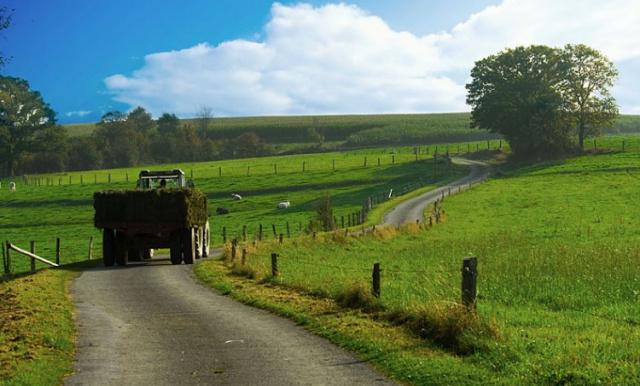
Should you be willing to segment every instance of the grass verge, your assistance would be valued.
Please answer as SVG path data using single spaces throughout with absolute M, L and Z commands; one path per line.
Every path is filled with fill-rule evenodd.
M 75 350 L 74 306 L 69 291 L 73 279 L 78 276 L 80 270 L 86 263 L 67 266 L 63 268 L 42 270 L 32 275 L 24 275 L 0 281 L 0 385 L 44 385 L 59 384 L 64 376 L 73 371 L 73 361 Z

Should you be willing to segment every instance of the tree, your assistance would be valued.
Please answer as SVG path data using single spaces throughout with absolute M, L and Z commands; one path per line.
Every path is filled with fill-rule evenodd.
M 316 209 L 317 219 L 321 226 L 324 231 L 330 231 L 335 229 L 336 225 L 334 220 L 333 209 L 329 193 L 325 193 L 323 197 L 319 199 Z
M 129 123 L 133 129 L 147 136 L 151 130 L 155 127 L 155 123 L 149 113 L 145 109 L 141 107 L 137 107 L 128 114 L 126 119 Z
M 599 135 L 602 127 L 609 126 L 613 124 L 618 114 L 618 110 L 615 100 L 608 90 L 613 86 L 618 74 L 613 63 L 598 51 L 580 43 L 579 45 L 566 45 L 562 53 L 562 58 L 568 67 L 566 79 L 563 89 L 563 95 L 568 103 L 567 108 L 574 118 L 576 125 L 579 144 L 580 149 L 584 150 L 584 140 L 587 135 Z
M 472 107 L 472 126 L 503 135 L 509 142 L 514 153 L 520 156 L 530 157 L 553 153 L 564 152 L 571 148 L 569 117 L 565 112 L 566 104 L 560 91 L 566 75 L 566 66 L 558 50 L 543 46 L 532 46 L 510 49 L 477 61 L 471 72 L 472 82 L 466 85 L 468 92 L 467 101 Z
M 125 114 L 118 112 L 109 112 L 102 116 L 101 121 L 97 124 L 95 135 L 98 146 L 101 149 L 104 166 L 109 167 L 123 167 L 136 165 L 145 160 L 147 142 L 144 134 L 136 129 L 124 118 Z
M 205 137 L 209 129 L 210 124 L 213 119 L 213 110 L 210 106 L 203 105 L 200 109 L 196 115 L 196 117 L 198 124 L 198 131 L 203 138 Z
M 176 132 L 180 124 L 179 118 L 174 114 L 164 113 L 157 121 L 158 133 L 161 135 L 169 135 Z
M 17 161 L 25 154 L 36 149 L 39 134 L 55 124 L 55 113 L 43 99 L 39 92 L 31 90 L 27 81 L 19 78 L 0 76 L 0 161 L 4 166 L 6 172 L 9 176 L 14 176 Z
M 70 141 L 70 147 L 68 165 L 69 169 L 74 170 L 86 170 L 97 169 L 102 166 L 102 155 L 98 148 L 96 138 L 92 137 L 86 137 L 72 138 Z

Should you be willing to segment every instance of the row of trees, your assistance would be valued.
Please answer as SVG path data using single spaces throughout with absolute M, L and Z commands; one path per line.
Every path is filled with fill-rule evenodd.
M 467 102 L 472 108 L 472 126 L 503 135 L 509 142 L 514 153 L 522 157 L 540 157 L 570 153 L 583 149 L 585 136 L 599 134 L 602 128 L 613 124 L 618 114 L 617 105 L 609 90 L 617 79 L 617 72 L 612 62 L 599 52 L 585 45 L 568 45 L 561 49 L 535 45 L 506 50 L 478 61 L 471 72 L 472 81 L 467 86 Z
M 273 149 L 254 133 L 244 133 L 234 139 L 212 139 L 208 126 L 209 120 L 197 120 L 197 127 L 182 122 L 173 114 L 164 114 L 156 121 L 140 106 L 127 114 L 116 111 L 105 113 L 92 136 L 75 138 L 68 137 L 64 128 L 56 124 L 54 112 L 37 91 L 31 90 L 27 81 L 17 78 L 0 76 L 0 171 L 0 175 L 13 175 L 31 173 L 133 166 L 142 164 L 155 163 L 198 161 L 267 155 L 272 153 Z

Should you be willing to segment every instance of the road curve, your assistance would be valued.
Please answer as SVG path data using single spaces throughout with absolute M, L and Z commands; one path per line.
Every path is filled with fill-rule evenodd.
M 382 225 L 393 225 L 398 226 L 407 223 L 414 223 L 418 220 L 423 221 L 426 206 L 434 202 L 441 197 L 456 193 L 460 190 L 464 190 L 474 183 L 480 182 L 487 178 L 491 170 L 486 163 L 460 158 L 452 158 L 452 162 L 457 164 L 470 166 L 470 173 L 465 177 L 451 183 L 408 200 L 401 203 L 385 214 Z
M 95 268 L 83 272 L 73 285 L 72 294 L 76 304 L 76 322 L 79 334 L 75 370 L 64 382 L 68 385 L 200 385 L 222 384 L 245 385 L 289 385 L 346 384 L 353 385 L 392 384 L 388 380 L 351 354 L 312 334 L 290 321 L 261 310 L 244 305 L 216 293 L 196 282 L 190 266 L 169 264 L 168 259 L 152 259 L 151 261 L 122 268 Z

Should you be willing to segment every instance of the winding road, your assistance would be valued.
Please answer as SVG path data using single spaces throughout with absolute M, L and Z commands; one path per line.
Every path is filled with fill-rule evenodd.
M 172 265 L 166 257 L 154 259 L 120 268 L 94 268 L 86 271 L 73 283 L 72 294 L 76 304 L 76 320 L 78 336 L 75 372 L 64 380 L 66 385 L 205 385 L 218 384 L 251 385 L 369 385 L 393 383 L 356 357 L 288 320 L 242 304 L 212 291 L 197 282 L 193 276 L 192 267 L 187 265 Z M 465 178 L 401 204 L 385 217 L 385 223 L 398 224 L 420 218 L 425 206 L 450 188 L 454 190 L 485 178 L 487 170 L 473 163 L 471 174 Z M 460 164 L 473 161 L 455 160 Z

